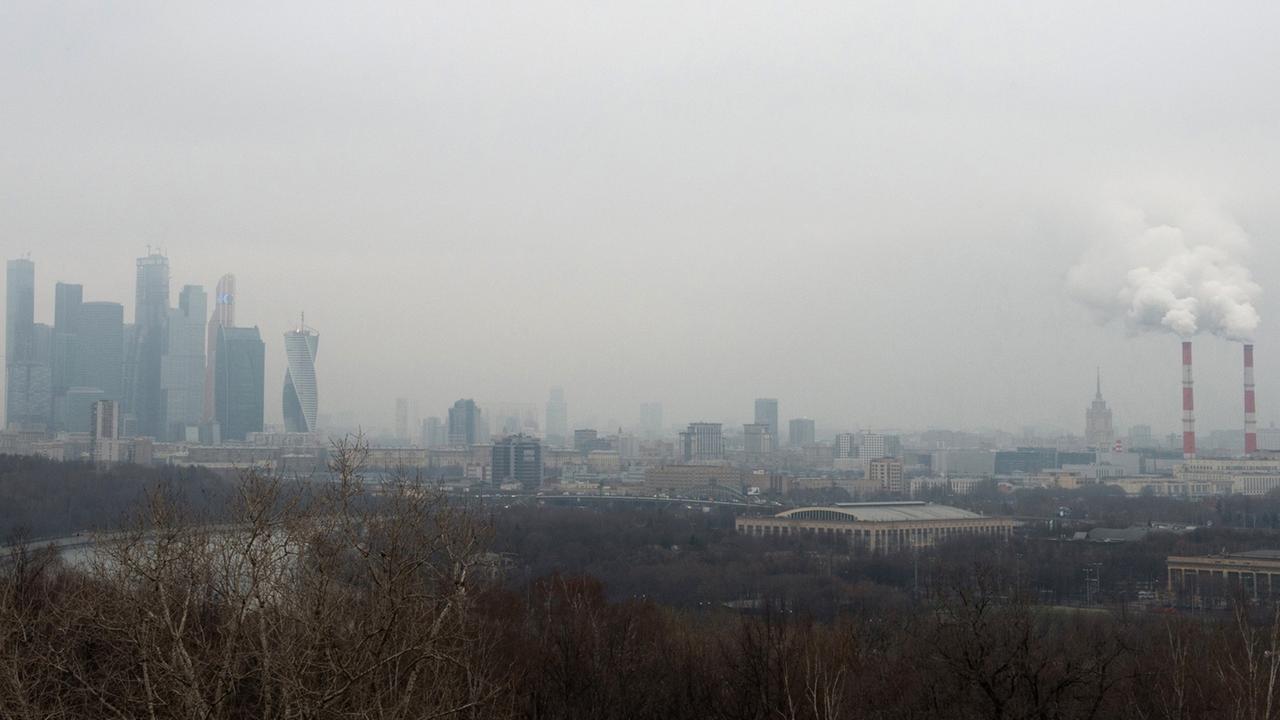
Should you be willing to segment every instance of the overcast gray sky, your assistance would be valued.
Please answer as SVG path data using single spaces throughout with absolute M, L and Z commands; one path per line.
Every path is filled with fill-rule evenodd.
M 9 258 L 29 250 L 37 265 L 37 317 L 51 322 L 54 281 L 84 282 L 86 298 L 132 302 L 133 260 L 150 244 L 166 248 L 178 287 L 238 275 L 240 323 L 260 325 L 268 344 L 267 422 L 279 422 L 284 332 L 302 309 L 320 334 L 321 413 L 352 409 L 368 424 L 389 424 L 396 395 L 418 398 L 425 414 L 441 414 L 455 398 L 543 402 L 551 385 L 564 385 L 573 419 L 634 421 L 640 401 L 662 400 L 668 420 L 748 420 L 754 396 L 780 397 L 782 417 L 815 416 L 821 428 L 1052 425 L 1081 430 L 1097 364 L 1120 426 L 1144 421 L 1167 433 L 1178 425 L 1177 337 L 1128 334 L 1122 323 L 1102 325 L 1068 292 L 1067 274 L 1093 244 L 1112 242 L 1116 209 L 1199 200 L 1239 225 L 1253 240 L 1244 262 L 1263 288 L 1257 337 L 1260 423 L 1280 420 L 1280 302 L 1268 284 L 1280 267 L 1280 49 L 1276 3 L 1063 2 L 607 3 L 60 3 L 17 0 L 0 4 L 0 233 Z M 1197 343 L 1201 428 L 1239 426 L 1239 345 L 1204 336 Z

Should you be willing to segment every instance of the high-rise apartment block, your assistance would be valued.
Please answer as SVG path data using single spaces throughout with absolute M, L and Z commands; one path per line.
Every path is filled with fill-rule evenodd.
M 889 457 L 898 457 L 901 453 L 901 446 L 898 436 L 875 433 L 866 433 L 861 436 L 857 457 L 867 459 L 873 459 Z
M 568 412 L 563 389 L 556 387 L 551 389 L 545 412 L 545 434 L 547 445 L 554 447 L 562 447 L 566 444 L 568 437 Z
M 120 440 L 120 416 L 119 403 L 114 400 L 99 400 L 94 403 L 91 410 L 91 455 L 95 462 L 109 462 L 119 455 L 116 445 Z
M 585 456 L 586 454 L 599 449 L 603 449 L 601 445 L 601 441 L 598 435 L 598 431 L 594 429 L 576 429 L 573 434 L 573 449 Z
M 640 410 L 640 422 L 641 432 L 646 440 L 655 440 L 662 436 L 663 430 L 663 408 L 660 402 L 641 403 Z
M 112 400 L 100 400 L 93 403 L 91 407 L 91 437 L 94 441 L 103 440 L 114 440 L 120 437 L 120 423 L 119 402 Z
M 767 425 L 770 436 L 776 444 L 779 437 L 778 400 L 770 398 L 755 399 L 754 412 L 754 423 Z
M 425 448 L 433 448 L 442 447 L 448 445 L 448 434 L 446 424 L 438 417 L 429 417 L 422 421 L 421 428 L 421 446 Z
M 1152 429 L 1150 425 L 1141 425 L 1135 425 L 1130 427 L 1128 433 L 1128 445 L 1129 449 L 1146 449 L 1159 447 L 1154 438 Z
M 789 421 L 789 431 L 788 435 L 789 445 L 796 447 L 803 447 L 807 445 L 813 445 L 816 441 L 816 428 L 814 420 L 806 418 L 797 418 Z
M 615 447 L 619 457 L 623 460 L 635 459 L 641 457 L 641 446 L 639 437 L 635 435 L 626 433 L 620 433 L 615 439 Z
M 850 459 L 859 457 L 859 450 L 857 436 L 852 433 L 839 433 L 834 437 L 833 453 L 834 459 Z
M 409 439 L 408 435 L 409 429 L 409 399 L 402 397 L 395 399 L 394 429 L 396 441 L 402 444 L 408 443 Z
M 683 461 L 691 463 L 721 461 L 724 457 L 722 423 L 712 423 L 696 422 L 688 424 L 687 430 L 681 433 L 681 442 Z
M 881 492 L 888 494 L 903 494 L 906 489 L 904 482 L 904 470 L 902 460 L 894 458 L 881 457 L 868 461 L 868 479 L 873 483 L 877 484 Z
M 763 423 L 744 424 L 744 451 L 750 454 L 763 454 L 771 452 L 774 446 L 773 437 L 767 424 Z

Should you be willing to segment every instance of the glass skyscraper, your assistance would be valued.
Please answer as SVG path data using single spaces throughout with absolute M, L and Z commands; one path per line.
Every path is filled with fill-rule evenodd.
M 283 334 L 288 365 L 283 386 L 283 415 L 286 432 L 313 432 L 317 429 L 318 395 L 315 364 L 318 347 L 318 334 L 300 320 L 298 327 Z
M 480 411 L 473 399 L 460 399 L 448 410 L 448 444 L 455 446 L 468 446 L 478 444 L 482 439 Z
M 80 305 L 78 331 L 76 335 L 76 356 L 75 364 L 78 386 L 101 389 L 104 399 L 118 401 L 123 400 L 124 358 L 124 310 L 122 304 L 111 302 L 85 302 Z
M 55 287 L 55 317 L 51 358 L 52 390 L 55 407 L 55 428 L 64 429 L 65 425 L 62 415 L 62 403 L 69 388 L 82 385 L 78 364 L 80 356 L 78 345 L 78 335 L 83 294 L 83 286 L 58 282 Z
M 32 429 L 46 429 L 52 420 L 52 356 L 53 331 L 50 326 L 34 323 L 34 307 L 35 269 L 32 260 L 23 258 L 9 261 L 7 265 L 6 302 L 6 421 L 9 427 Z
M 165 429 L 169 440 L 196 439 L 203 412 L 205 373 L 205 337 L 207 298 L 202 286 L 186 285 L 180 293 L 178 307 L 168 310 L 167 350 L 162 359 L 161 374 L 161 385 L 164 404 Z
M 162 357 L 166 354 L 170 275 L 168 258 L 156 250 L 136 261 L 135 315 L 126 382 L 125 413 L 133 416 L 137 434 L 147 436 L 164 437 L 164 404 L 161 382 Z
M 754 423 L 767 425 L 773 446 L 776 447 L 779 437 L 778 403 L 777 399 L 767 398 L 760 398 L 755 400 L 754 409 Z
M 551 389 L 545 412 L 545 435 L 547 444 L 553 447 L 563 447 L 568 441 L 568 411 L 563 388 L 555 387 Z
M 264 390 L 264 365 L 265 347 L 257 327 L 247 328 L 223 327 L 218 330 L 216 353 L 215 409 L 222 440 L 243 441 L 250 432 L 261 432 L 263 428 Z
M 213 310 L 208 323 L 206 353 L 203 413 L 203 421 L 210 424 L 216 420 L 217 412 L 216 407 L 217 359 L 216 355 L 219 331 L 222 327 L 235 327 L 236 280 L 233 274 L 226 274 L 219 279 L 215 290 Z

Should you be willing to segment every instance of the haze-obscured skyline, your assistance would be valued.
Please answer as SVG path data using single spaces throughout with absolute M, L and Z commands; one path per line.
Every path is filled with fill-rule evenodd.
M 1171 204 L 1205 203 L 1250 236 L 1243 261 L 1259 284 L 1258 390 L 1261 425 L 1280 419 L 1280 337 L 1273 329 L 1280 209 L 1271 172 L 1280 158 L 1280 53 L 1268 31 L 1280 17 L 1271 4 L 1234 5 L 1231 12 L 1153 4 L 829 5 L 807 9 L 741 3 L 584 8 L 561 4 L 328 6 L 282 2 L 266 8 L 13 4 L 0 8 L 0 228 L 10 259 L 29 250 L 37 268 L 37 319 L 51 321 L 55 281 L 84 283 L 86 299 L 121 301 L 132 318 L 133 262 L 150 245 L 165 248 L 172 266 L 172 292 L 235 272 L 239 283 L 238 324 L 260 326 L 267 345 L 267 422 L 279 423 L 284 333 L 302 310 L 319 333 L 320 412 L 355 411 L 366 425 L 389 425 L 395 396 L 417 399 L 423 415 L 440 415 L 455 398 L 543 403 L 552 385 L 565 387 L 571 417 L 634 422 L 640 402 L 661 400 L 667 420 L 749 421 L 753 397 L 779 397 L 782 417 L 816 417 L 822 433 L 842 429 L 1054 425 L 1080 432 L 1097 364 L 1120 431 L 1137 422 L 1173 432 L 1179 412 L 1177 336 L 1128 333 L 1120 322 L 1100 326 L 1068 288 L 1067 275 L 1096 244 L 1122 240 L 1116 213 L 1146 211 L 1156 222 Z M 1197 407 L 1203 431 L 1240 425 L 1239 344 L 1197 337 Z

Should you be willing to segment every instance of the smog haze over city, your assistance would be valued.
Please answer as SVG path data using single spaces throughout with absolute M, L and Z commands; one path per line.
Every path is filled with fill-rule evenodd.
M 662 402 L 666 424 L 751 422 L 753 397 L 779 397 L 782 417 L 815 417 L 821 434 L 860 429 L 990 428 L 1077 431 L 1099 367 L 1118 428 L 1147 423 L 1160 435 L 1178 430 L 1178 333 L 1196 333 L 1198 419 L 1203 429 L 1239 427 L 1239 339 L 1256 341 L 1260 379 L 1280 368 L 1277 293 L 1264 287 L 1280 266 L 1280 201 L 1272 174 L 1280 162 L 1280 47 L 1264 29 L 1280 21 L 1274 4 L 1065 3 L 679 3 L 91 4 L 12 2 L 0 7 L 0 197 L 8 258 L 29 254 L 36 267 L 36 321 L 53 323 L 54 282 L 83 283 L 85 299 L 121 302 L 133 318 L 135 259 L 160 248 L 169 258 L 173 288 L 199 283 L 210 294 L 222 274 L 236 275 L 238 325 L 259 326 L 266 346 L 266 424 L 279 424 L 284 334 L 303 312 L 323 338 L 316 361 L 322 415 L 347 414 L 367 428 L 390 428 L 397 396 L 412 399 L 421 416 L 441 415 L 460 396 L 486 403 L 545 403 L 551 386 L 564 387 L 571 426 L 636 426 L 641 402 Z M 1223 289 L 1253 311 L 1242 334 L 1187 282 Z M 1172 303 L 1199 300 L 1200 325 L 1145 304 L 1175 266 Z M 1261 424 L 1278 419 L 1280 381 L 1258 383 Z
M 0 237 L 5 238 L 3 423 L 0 427 L 0 718 L 627 720 L 1053 719 L 1280 720 L 1280 225 L 1280 5 L 1275 3 L 1061 2 L 423 2 L 121 3 L 0 0 Z

